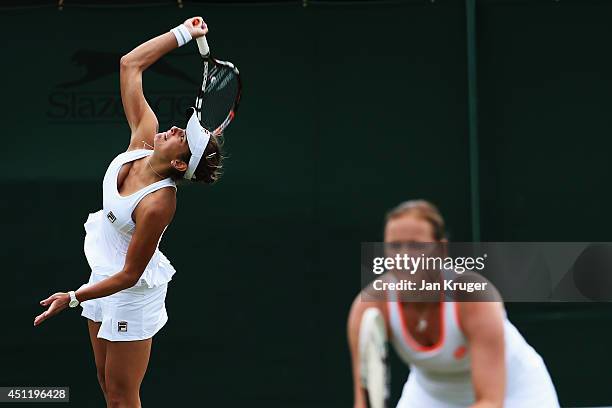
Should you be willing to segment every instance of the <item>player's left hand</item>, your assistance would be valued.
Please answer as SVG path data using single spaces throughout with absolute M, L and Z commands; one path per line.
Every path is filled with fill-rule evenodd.
M 44 321 L 49 318 L 57 314 L 68 307 L 70 298 L 69 293 L 59 292 L 52 295 L 46 299 L 41 301 L 40 305 L 44 307 L 49 306 L 47 310 L 39 315 L 34 319 L 34 326 L 40 325 Z

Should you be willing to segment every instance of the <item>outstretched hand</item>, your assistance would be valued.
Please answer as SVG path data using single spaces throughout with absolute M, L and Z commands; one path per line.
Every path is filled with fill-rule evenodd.
M 201 37 L 208 33 L 208 28 L 202 17 L 197 16 L 188 19 L 183 23 L 189 31 L 193 39 Z
M 34 326 L 37 326 L 47 319 L 57 314 L 63 310 L 67 308 L 70 300 L 68 293 L 59 292 L 52 295 L 46 299 L 41 301 L 40 305 L 44 307 L 49 306 L 47 310 L 39 315 L 34 319 Z

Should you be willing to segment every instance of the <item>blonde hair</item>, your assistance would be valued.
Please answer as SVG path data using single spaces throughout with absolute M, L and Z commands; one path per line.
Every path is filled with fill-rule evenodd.
M 386 222 L 407 215 L 414 215 L 430 223 L 433 229 L 434 237 L 438 242 L 446 237 L 445 222 L 441 214 L 436 206 L 427 200 L 419 199 L 417 200 L 411 200 L 403 202 L 389 211 L 386 216 Z

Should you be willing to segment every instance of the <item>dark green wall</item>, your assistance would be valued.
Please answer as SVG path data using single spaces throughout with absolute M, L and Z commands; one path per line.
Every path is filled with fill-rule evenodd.
M 612 219 L 609 215 L 612 193 L 610 189 L 612 134 L 610 114 L 612 107 L 612 58 L 608 50 L 612 32 L 612 2 L 582 0 L 540 1 L 515 1 L 485 0 L 478 7 L 479 96 L 480 116 L 482 239 L 486 241 L 610 241 Z M 612 353 L 606 349 L 612 334 L 612 307 L 608 304 L 534 305 L 507 305 L 510 316 L 532 345 L 542 354 L 550 370 L 562 403 L 571 406 L 612 405 L 612 394 L 609 388 L 612 378 L 608 369 L 612 364 Z
M 380 240 L 384 211 L 403 200 L 422 196 L 437 203 L 447 218 L 452 240 L 471 239 L 467 106 L 465 8 L 462 0 L 441 0 L 339 5 L 202 6 L 137 8 L 70 8 L 0 12 L 4 49 L 2 114 L 4 160 L 0 161 L 4 237 L 0 242 L 6 286 L 2 304 L 6 318 L 0 342 L 0 385 L 70 385 L 74 407 L 102 405 L 84 320 L 72 310 L 34 330 L 31 325 L 38 301 L 53 291 L 71 289 L 86 281 L 89 273 L 82 251 L 83 221 L 101 205 L 101 179 L 109 161 L 126 147 L 129 135 L 118 100 L 118 58 L 133 47 L 194 14 L 204 14 L 211 29 L 209 38 L 214 54 L 234 61 L 244 75 L 244 97 L 237 120 L 228 130 L 226 146 L 230 156 L 222 183 L 212 187 L 186 186 L 180 189 L 178 213 L 161 246 L 178 270 L 168 294 L 169 323 L 157 337 L 142 396 L 144 406 L 192 405 L 205 406 L 318 407 L 350 406 L 352 390 L 344 326 L 350 303 L 359 289 L 359 242 Z M 608 118 L 611 58 L 607 54 L 612 7 L 600 2 L 482 1 L 478 8 L 478 58 L 482 240 L 608 240 L 611 221 L 607 214 L 611 122 Z M 507 305 L 515 324 L 546 359 L 564 405 L 612 404 L 608 389 L 612 359 L 606 348 L 612 312 L 608 305 Z M 145 76 L 145 92 L 159 113 L 161 128 L 183 124 L 181 110 L 194 96 L 201 72 L 194 44 L 172 53 Z M 66 86 L 88 70 L 77 62 L 89 62 L 89 69 L 104 75 L 82 85 Z M 394 361 L 394 389 L 397 393 L 407 370 Z M 24 27 L 24 20 L 44 22 L 44 34 Z

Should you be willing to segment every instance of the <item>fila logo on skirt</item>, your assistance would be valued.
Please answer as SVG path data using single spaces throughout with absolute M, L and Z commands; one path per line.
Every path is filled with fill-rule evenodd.
M 118 324 L 118 332 L 127 332 L 128 330 L 128 322 L 124 321 L 119 321 Z

